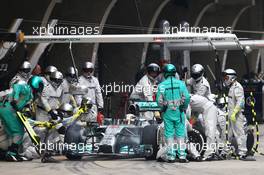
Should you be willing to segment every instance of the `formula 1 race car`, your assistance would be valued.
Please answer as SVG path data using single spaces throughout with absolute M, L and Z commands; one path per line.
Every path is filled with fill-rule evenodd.
M 158 152 L 161 147 L 164 146 L 163 125 L 158 123 L 155 119 L 149 122 L 136 117 L 132 124 L 126 120 L 122 120 L 124 124 L 116 125 L 112 125 L 99 126 L 95 123 L 89 123 L 87 128 L 83 128 L 77 125 L 74 125 L 67 129 L 65 136 L 65 144 L 67 148 L 64 153 L 68 159 L 73 160 L 80 160 L 84 156 L 111 156 L 132 158 L 135 157 L 140 158 L 144 158 L 147 160 L 155 160 Z M 138 112 L 151 111 L 160 111 L 160 110 L 155 102 L 138 102 L 130 106 L 130 111 Z M 204 140 L 201 134 L 197 130 L 193 130 L 188 132 L 189 142 L 194 142 L 202 145 L 204 144 Z M 201 146 L 199 150 L 196 151 L 201 151 Z

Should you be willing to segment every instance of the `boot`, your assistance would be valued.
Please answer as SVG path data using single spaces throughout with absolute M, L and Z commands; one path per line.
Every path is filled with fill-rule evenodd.
M 190 163 L 188 162 L 190 161 L 185 158 L 180 158 L 179 161 L 179 163 Z
M 174 163 L 175 161 L 175 156 L 171 155 L 172 154 L 167 154 L 167 162 L 170 163 Z
M 176 154 L 175 150 L 174 149 L 174 139 L 172 138 L 168 138 L 170 139 L 166 139 L 167 148 L 167 152 L 166 157 L 168 163 L 173 163 L 175 162 Z
M 205 157 L 202 158 L 203 161 L 212 161 L 219 160 L 213 155 L 215 154 L 210 154 L 209 156 Z
M 44 153 L 44 154 L 41 160 L 42 163 L 59 163 L 59 161 L 53 158 L 51 154 L 49 153 Z
M 243 156 L 239 156 L 239 160 L 246 161 L 256 161 L 255 157 L 251 155 L 245 155 Z
M 8 150 L 5 155 L 5 160 L 7 161 L 16 162 L 23 161 L 23 158 L 18 154 L 18 150 L 19 146 L 20 145 L 16 144 L 13 143 L 12 145 L 8 147 Z
M 200 156 L 198 156 L 192 159 L 197 162 L 201 162 L 202 161 L 202 157 Z

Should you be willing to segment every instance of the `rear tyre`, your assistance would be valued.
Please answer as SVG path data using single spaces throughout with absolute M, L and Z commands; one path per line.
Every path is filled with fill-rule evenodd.
M 199 153 L 203 153 L 202 152 L 204 149 L 203 148 L 205 144 L 203 143 L 205 143 L 204 136 L 200 133 L 201 132 L 195 129 L 192 129 L 192 131 L 189 131 L 188 134 L 188 139 L 190 143 L 194 143 L 196 145 L 196 149 Z
M 254 135 L 254 131 L 249 130 L 247 133 L 247 148 L 248 152 L 254 151 L 253 150 L 253 149 L 255 141 Z
M 148 125 L 143 128 L 142 140 L 142 144 L 147 145 L 152 145 L 153 152 L 151 156 L 145 156 L 145 159 L 148 160 L 156 160 L 157 153 L 159 149 L 159 147 L 157 141 L 157 137 L 158 125 Z

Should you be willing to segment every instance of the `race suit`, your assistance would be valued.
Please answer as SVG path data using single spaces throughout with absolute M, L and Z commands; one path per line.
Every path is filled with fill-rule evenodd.
M 204 155 L 205 159 L 206 158 L 214 153 L 215 145 L 216 123 L 217 125 L 217 109 L 213 102 L 209 102 L 210 100 L 211 90 L 210 85 L 206 78 L 202 77 L 202 79 L 198 81 L 196 81 L 192 78 L 191 77 L 188 81 L 187 79 L 187 84 L 190 88 L 192 93 L 199 96 L 192 96 L 191 99 L 191 109 L 193 112 L 197 112 L 198 114 L 202 114 L 199 118 L 200 121 L 205 129 L 205 133 L 207 140 L 206 151 Z M 206 107 L 202 105 L 198 105 L 200 104 L 209 104 L 210 107 Z M 195 105 L 195 109 L 193 109 L 194 103 Z M 197 111 L 202 111 L 200 112 Z
M 53 109 L 58 109 L 61 103 L 63 93 L 63 89 L 61 85 L 56 88 L 57 87 L 52 86 L 52 84 L 45 78 L 43 78 L 44 86 L 44 88 L 39 99 L 37 100 L 36 119 L 37 120 L 41 121 L 45 121 L 49 120 L 49 116 L 48 112 Z
M 21 73 L 17 73 L 11 80 L 9 84 L 9 87 L 13 87 L 11 86 L 16 83 L 20 82 L 24 81 L 23 82 L 27 83 L 31 76 L 22 76 Z
M 65 78 L 62 83 L 63 95 L 62 99 L 62 103 L 70 103 L 74 108 L 78 107 L 77 104 L 76 99 L 74 97 L 72 92 L 71 92 L 73 88 L 72 87 L 72 86 L 76 86 L 77 84 L 77 82 L 71 83 Z M 80 106 L 80 103 L 79 104 Z
M 216 131 L 217 113 L 217 109 L 215 105 L 210 101 L 206 98 L 202 96 L 198 95 L 191 95 L 191 100 L 190 105 L 193 112 L 196 112 L 203 115 L 204 121 L 205 130 L 206 140 L 206 149 L 204 155 L 205 158 L 209 158 L 214 152 L 215 148 L 215 135 Z
M 175 159 L 176 155 L 174 148 L 174 143 L 175 143 L 174 139 L 176 138 L 177 153 L 180 159 L 185 159 L 186 156 L 185 151 L 185 139 L 186 135 L 185 116 L 184 111 L 187 107 L 190 101 L 190 96 L 187 89 L 185 85 L 182 81 L 176 79 L 175 77 L 170 76 L 164 81 L 158 85 L 158 89 L 156 101 L 163 110 L 164 112 L 162 116 L 163 118 L 165 131 L 164 133 L 166 141 L 168 148 L 167 152 L 167 156 L 171 158 L 168 159 Z
M 101 109 L 103 109 L 104 105 L 103 99 L 99 82 L 97 78 L 93 76 L 86 77 L 82 75 L 81 77 L 80 75 L 78 86 L 82 88 L 80 89 L 85 89 L 87 94 L 75 96 L 76 98 L 75 97 L 78 106 L 81 102 L 83 97 L 86 97 L 91 98 L 92 103 L 94 104 L 87 114 L 84 114 L 82 120 L 89 122 L 96 122 L 97 115 L 99 107 Z
M 201 80 L 197 82 L 192 78 L 188 79 L 186 83 L 188 88 L 189 86 L 190 88 L 190 92 L 193 92 L 191 93 L 206 97 L 208 98 L 211 93 L 211 90 L 209 82 L 208 82 L 203 76 Z
M 13 84 L 12 89 L 13 87 L 13 91 L 9 96 L 8 100 L 1 104 L 0 111 L 0 118 L 4 124 L 5 131 L 7 135 L 11 138 L 12 138 L 12 143 L 19 145 L 23 142 L 22 141 L 24 133 L 24 127 L 22 123 L 17 116 L 16 112 L 22 110 L 33 98 L 32 92 L 30 86 L 25 83 L 15 83 L 17 84 Z
M 234 136 L 236 140 L 238 147 L 238 153 L 241 157 L 242 156 L 246 155 L 247 150 L 246 143 L 247 139 L 246 135 L 245 130 L 246 119 L 242 112 L 243 112 L 245 102 L 244 97 L 244 91 L 242 86 L 239 82 L 235 81 L 231 86 L 228 93 L 228 110 L 229 124 L 230 122 L 229 129 L 229 140 L 231 140 L 231 137 Z M 230 120 L 231 114 L 235 115 L 236 121 Z

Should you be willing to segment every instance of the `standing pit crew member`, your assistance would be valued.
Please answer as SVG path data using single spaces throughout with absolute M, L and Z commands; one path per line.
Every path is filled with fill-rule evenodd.
M 244 90 L 242 86 L 237 80 L 237 75 L 235 70 L 231 69 L 227 69 L 223 71 L 224 86 L 229 89 L 228 96 L 228 106 L 229 128 L 228 135 L 230 141 L 233 136 L 234 136 L 236 140 L 237 144 L 238 147 L 237 152 L 238 155 L 240 160 L 256 160 L 252 157 L 247 155 L 247 146 L 246 148 L 247 137 L 245 131 L 246 123 L 246 119 L 243 113 L 245 103 Z
M 170 162 L 174 162 L 176 157 L 176 152 L 178 156 L 180 163 L 187 163 L 188 161 L 186 158 L 186 152 L 185 154 L 186 146 L 185 140 L 186 136 L 185 115 L 184 111 L 185 111 L 190 101 L 190 96 L 184 82 L 180 81 L 175 78 L 176 69 L 174 65 L 168 63 L 164 68 L 163 72 L 164 72 L 165 81 L 164 81 L 158 85 L 158 89 L 157 96 L 156 100 L 160 107 L 162 107 L 164 112 L 162 116 L 164 122 L 165 134 L 166 143 L 168 148 L 167 153 L 167 157 L 166 159 Z M 177 152 L 174 148 L 175 142 L 176 144 Z M 176 138 L 176 142 L 175 141 Z
M 31 67 L 32 67 L 30 62 L 26 61 L 24 61 L 22 65 L 21 65 L 17 74 L 12 79 L 10 82 L 10 87 L 12 87 L 12 85 L 20 81 L 25 81 L 23 82 L 27 83 L 31 76 L 30 70 L 31 72 Z
M 63 78 L 63 76 L 61 72 L 57 71 L 52 73 L 51 74 L 51 75 L 47 78 L 51 80 L 49 82 L 45 82 L 48 84 L 44 84 L 44 87 L 43 92 L 42 92 L 40 97 L 37 102 L 36 119 L 40 121 L 45 121 L 49 120 L 48 114 L 52 119 L 56 119 L 57 117 L 57 115 L 55 111 L 54 110 L 58 109 L 61 103 L 63 92 L 62 84 Z
M 132 100 L 149 101 L 155 101 L 157 88 L 157 83 L 158 83 L 156 78 L 157 78 L 160 72 L 160 68 L 156 63 L 152 63 L 147 66 L 147 72 L 137 83 L 130 96 L 131 101 Z M 146 120 L 153 120 L 153 118 L 156 114 L 156 117 L 159 117 L 159 114 L 148 111 L 146 112 L 141 113 L 142 116 L 141 117 Z
M 44 76 L 47 81 L 50 81 L 50 75 L 54 72 L 58 71 L 58 69 L 54 66 L 51 65 L 47 67 L 44 72 Z
M 71 67 L 68 68 L 65 74 L 65 78 L 63 80 L 62 85 L 64 94 L 63 95 L 63 100 L 62 98 L 63 103 L 70 103 L 75 108 L 77 107 L 77 103 L 72 91 L 78 86 L 78 78 L 77 80 L 78 74 L 78 70 L 71 66 Z
M 79 78 L 79 82 L 78 85 L 83 92 L 85 89 L 85 94 L 80 96 L 77 98 L 76 99 L 78 106 L 81 102 L 83 97 L 84 98 L 90 98 L 92 102 L 94 105 L 88 113 L 83 115 L 83 120 L 85 120 L 87 122 L 97 122 L 102 123 L 103 119 L 103 113 L 102 115 L 104 105 L 103 96 L 102 98 L 101 88 L 99 82 L 97 78 L 93 76 L 94 68 L 94 64 L 90 62 L 85 62 L 83 65 L 82 69 L 83 73 L 82 74 Z

